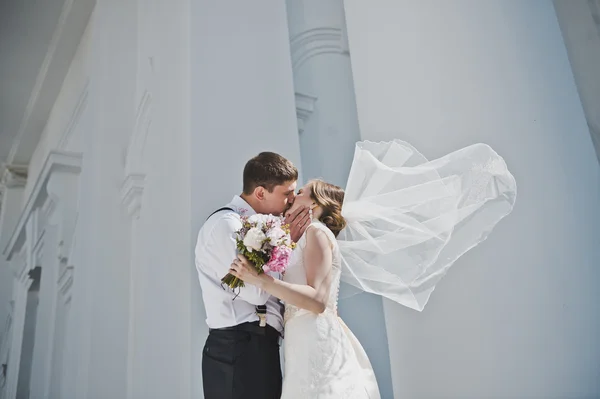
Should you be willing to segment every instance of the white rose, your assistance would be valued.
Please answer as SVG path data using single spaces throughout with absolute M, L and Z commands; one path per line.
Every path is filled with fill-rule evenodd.
M 263 241 L 266 239 L 266 235 L 262 231 L 261 229 L 257 228 L 251 228 L 247 233 L 243 241 L 244 245 L 248 248 L 249 251 L 255 250 L 259 252 L 262 248 Z
M 262 229 L 266 222 L 266 215 L 260 214 L 256 214 L 249 217 L 248 220 L 249 223 L 257 228 Z
M 269 240 L 271 245 L 276 246 L 281 239 L 286 235 L 285 231 L 279 227 L 274 227 L 268 231 L 267 236 Z
M 251 215 L 248 219 L 248 221 L 250 224 L 254 224 L 257 223 L 260 219 L 260 214 L 253 214 L 255 215 Z

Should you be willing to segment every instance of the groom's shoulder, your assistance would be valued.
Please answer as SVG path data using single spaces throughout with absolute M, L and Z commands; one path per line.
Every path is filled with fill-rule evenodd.
M 238 230 L 241 225 L 240 215 L 231 208 L 226 207 L 220 209 L 216 212 L 212 213 L 207 219 L 204 224 L 202 228 L 203 230 L 207 229 L 212 231 L 217 230 L 225 231 L 232 230 Z
M 202 246 L 210 245 L 215 242 L 220 242 L 225 237 L 230 237 L 243 226 L 242 225 L 239 214 L 233 211 L 220 211 L 207 218 L 198 233 L 197 246 L 204 247 Z

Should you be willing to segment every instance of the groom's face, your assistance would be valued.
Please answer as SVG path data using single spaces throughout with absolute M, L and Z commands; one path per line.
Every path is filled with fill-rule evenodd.
M 264 200 L 260 202 L 263 208 L 259 213 L 278 215 L 284 213 L 294 201 L 297 182 L 294 180 L 285 183 L 281 185 L 275 186 L 271 193 L 265 190 L 264 195 Z

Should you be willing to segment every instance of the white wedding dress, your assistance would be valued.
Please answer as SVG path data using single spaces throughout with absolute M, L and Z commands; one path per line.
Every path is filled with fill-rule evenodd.
M 317 228 L 325 232 L 330 239 L 333 251 L 332 276 L 328 302 L 325 312 L 318 314 L 287 304 L 285 308 L 284 371 L 282 399 L 367 399 L 380 398 L 377 382 L 367 355 L 357 339 L 337 315 L 337 305 L 341 271 L 341 260 L 339 246 L 333 233 L 321 222 L 313 221 L 309 228 Z M 299 241 L 292 255 L 283 280 L 295 284 L 307 284 L 303 252 L 306 245 L 306 233 Z

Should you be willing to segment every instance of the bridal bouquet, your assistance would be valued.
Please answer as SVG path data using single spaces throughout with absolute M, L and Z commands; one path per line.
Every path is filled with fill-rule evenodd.
M 289 226 L 284 221 L 282 217 L 270 215 L 258 214 L 250 216 L 241 216 L 242 228 L 236 232 L 236 241 L 238 252 L 246 257 L 254 266 L 259 274 L 265 272 L 284 272 L 288 264 L 291 253 L 296 244 L 291 241 Z M 244 282 L 236 277 L 228 273 L 221 281 L 232 289 L 240 287 L 244 287 Z

